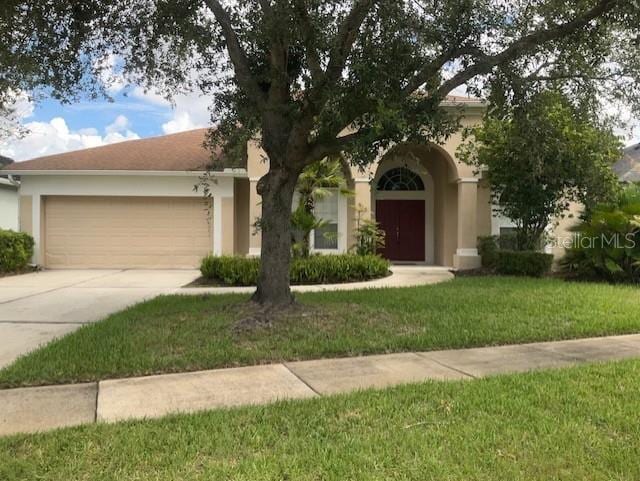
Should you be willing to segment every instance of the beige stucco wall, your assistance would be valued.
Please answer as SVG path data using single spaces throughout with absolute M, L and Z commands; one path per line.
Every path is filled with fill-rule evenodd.
M 31 195 L 21 195 L 19 201 L 19 227 L 20 231 L 25 232 L 31 234 L 33 233 L 33 224 L 32 215 L 33 209 L 32 204 L 33 200 Z
M 443 184 L 443 193 L 442 202 L 444 203 L 443 212 L 443 222 L 440 251 L 440 255 L 436 262 L 440 265 L 444 265 L 449 266 L 453 265 L 453 256 L 455 255 L 457 247 L 457 233 L 458 227 L 457 223 L 458 201 L 457 188 L 456 184 Z
M 220 199 L 221 205 L 222 240 L 221 247 L 221 251 L 223 255 L 233 255 L 235 252 L 235 205 L 233 197 L 223 197 Z
M 15 186 L 10 184 L 6 179 L 0 177 L 0 229 L 4 229 L 16 231 L 19 230 L 19 199 L 17 189 Z
M 478 184 L 477 201 L 477 233 L 478 237 L 491 235 L 492 229 L 492 204 L 491 191 L 486 181 L 481 180 Z

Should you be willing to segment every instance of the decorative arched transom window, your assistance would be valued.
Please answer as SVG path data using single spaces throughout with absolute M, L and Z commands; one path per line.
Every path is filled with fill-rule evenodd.
M 405 167 L 399 167 L 388 170 L 381 176 L 377 184 L 377 191 L 421 191 L 425 190 L 423 181 L 418 174 Z

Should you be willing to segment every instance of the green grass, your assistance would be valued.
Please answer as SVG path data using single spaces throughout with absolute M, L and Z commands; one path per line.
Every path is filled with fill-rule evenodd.
M 102 322 L 87 326 L 20 359 L 0 372 L 0 387 L 73 382 L 165 372 L 195 370 L 279 361 L 403 351 L 468 347 L 640 332 L 640 293 L 636 288 L 600 284 L 568 283 L 557 280 L 497 278 L 462 278 L 443 284 L 412 288 L 315 293 L 298 296 L 304 306 L 303 315 L 291 315 L 275 323 L 273 328 L 234 335 L 231 325 L 246 312 L 246 296 L 163 296 L 111 316 Z
M 560 370 L 504 376 L 471 381 L 437 382 L 318 399 L 170 417 L 159 420 L 88 426 L 35 435 L 24 435 L 0 439 L 0 479 L 8 481 L 23 480 L 231 480 L 322 480 L 329 481 L 364 480 L 533 481 L 537 480 L 628 481 L 640 480 L 640 388 L 640 361 L 627 361 Z

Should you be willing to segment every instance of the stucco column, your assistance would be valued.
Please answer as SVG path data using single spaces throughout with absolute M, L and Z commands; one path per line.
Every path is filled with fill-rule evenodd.
M 454 268 L 462 270 L 480 267 L 481 262 L 477 249 L 477 202 L 478 178 L 461 178 L 457 180 L 458 188 L 457 238 L 457 244 L 456 253 L 454 256 Z

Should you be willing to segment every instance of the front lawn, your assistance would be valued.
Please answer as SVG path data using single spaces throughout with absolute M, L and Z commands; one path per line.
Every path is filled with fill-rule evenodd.
M 373 480 L 526 481 L 538 480 L 633 481 L 640 479 L 640 389 L 640 361 L 627 361 L 560 370 L 495 377 L 472 381 L 434 382 L 318 399 L 170 417 L 159 420 L 88 426 L 35 435 L 23 435 L 0 439 L 0 479 L 9 481 L 26 480 L 211 480 L 277 481 L 284 480 L 369 481 Z
M 89 325 L 22 358 L 0 372 L 0 387 L 74 382 L 166 372 L 184 371 L 292 360 L 404 351 L 468 347 L 640 332 L 640 293 L 637 288 L 583 283 L 566 283 L 559 280 L 486 277 L 482 278 L 460 278 L 438 285 L 409 288 L 312 293 L 299 296 L 303 309 L 280 320 L 271 327 L 250 331 L 235 332 L 232 327 L 237 320 L 247 315 L 246 295 L 165 296 L 137 305 L 96 324 Z

